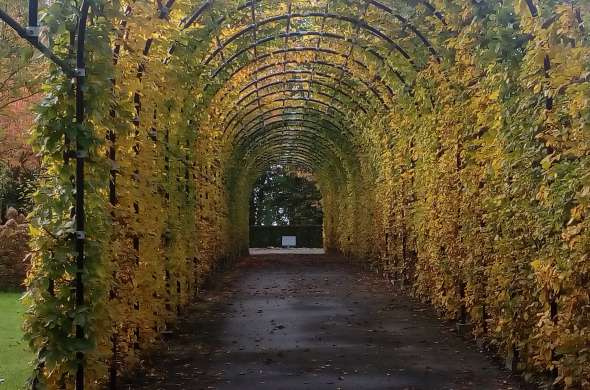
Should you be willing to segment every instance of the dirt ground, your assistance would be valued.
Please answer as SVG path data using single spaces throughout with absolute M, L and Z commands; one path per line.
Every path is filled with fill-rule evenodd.
M 247 257 L 220 278 L 209 291 L 203 292 L 202 297 L 186 315 L 160 351 L 152 355 L 145 368 L 137 372 L 133 380 L 120 387 L 127 389 L 233 389 L 237 390 L 326 389 L 519 389 L 518 384 L 491 359 L 476 349 L 474 343 L 457 336 L 448 322 L 438 320 L 431 309 L 393 291 L 388 283 L 376 275 L 364 271 L 340 258 L 328 255 L 281 255 L 274 254 Z

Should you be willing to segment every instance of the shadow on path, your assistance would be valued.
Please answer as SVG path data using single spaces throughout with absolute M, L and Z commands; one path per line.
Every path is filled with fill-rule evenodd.
M 437 319 L 431 309 L 394 292 L 385 281 L 337 257 L 325 255 L 261 255 L 243 259 L 234 269 L 225 274 L 213 289 L 203 294 L 202 298 L 180 322 L 178 328 L 146 365 L 123 389 L 234 389 L 238 390 L 323 389 L 478 389 L 517 389 L 518 385 L 485 355 L 477 351 L 475 346 L 455 335 L 448 324 Z

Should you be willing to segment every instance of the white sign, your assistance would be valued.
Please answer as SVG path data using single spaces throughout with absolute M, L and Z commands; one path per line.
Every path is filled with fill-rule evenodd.
M 296 245 L 296 236 L 282 236 L 282 246 L 285 247 L 295 247 Z

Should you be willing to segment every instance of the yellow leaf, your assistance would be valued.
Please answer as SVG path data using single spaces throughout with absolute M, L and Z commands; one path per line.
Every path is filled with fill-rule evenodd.
M 552 162 L 552 159 L 553 155 L 549 155 L 547 156 L 541 160 L 541 165 L 544 170 L 548 170 L 551 166 Z

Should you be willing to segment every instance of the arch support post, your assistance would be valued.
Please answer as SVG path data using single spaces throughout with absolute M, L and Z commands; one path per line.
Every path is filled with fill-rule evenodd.
M 29 0 L 28 15 L 29 26 L 24 27 L 0 8 L 0 19 L 10 27 L 22 38 L 61 69 L 67 77 L 75 78 L 75 120 L 78 132 L 82 131 L 85 118 L 85 112 L 84 87 L 86 74 L 85 67 L 85 49 L 86 27 L 90 5 L 89 0 L 83 0 L 80 10 L 77 28 L 76 53 L 76 66 L 73 70 L 67 62 L 60 58 L 39 41 L 40 29 L 38 25 L 38 0 Z M 77 134 L 76 145 L 74 155 L 76 163 L 75 176 L 75 192 L 74 209 L 75 229 L 74 238 L 76 264 L 75 285 L 75 305 L 76 311 L 85 305 L 84 292 L 85 244 L 86 237 L 85 230 L 85 161 L 88 156 L 88 152 L 81 141 L 81 134 Z M 75 376 L 75 390 L 84 390 L 85 379 L 84 370 L 84 355 L 83 351 L 76 351 L 77 366 Z M 80 340 L 86 339 L 84 328 L 79 324 L 75 325 L 75 337 Z M 39 381 L 34 380 L 32 385 L 35 390 Z
M 85 265 L 85 219 L 84 198 L 85 192 L 84 173 L 85 159 L 88 155 L 88 151 L 84 150 L 79 133 L 76 142 L 76 177 L 75 184 L 76 188 L 75 211 L 75 219 L 76 231 L 75 235 L 76 259 L 76 308 L 79 309 L 84 305 L 84 290 L 83 273 Z M 85 119 L 85 115 L 84 86 L 86 74 L 85 69 L 85 48 L 86 26 L 89 8 L 89 0 L 83 0 L 80 11 L 78 26 L 76 46 L 76 67 L 75 71 L 76 91 L 76 122 L 78 126 L 78 131 L 80 132 Z M 79 350 L 76 354 L 77 365 L 75 385 L 76 390 L 84 390 L 84 353 Z M 83 328 L 80 324 L 76 324 L 76 338 L 82 341 L 85 337 L 85 333 Z

